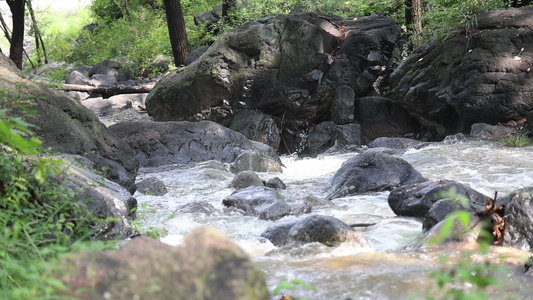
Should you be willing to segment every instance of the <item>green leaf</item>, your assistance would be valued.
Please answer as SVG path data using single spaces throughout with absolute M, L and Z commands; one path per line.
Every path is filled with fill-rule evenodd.
M 291 283 L 287 281 L 281 281 L 274 289 L 272 293 L 274 296 L 278 295 L 280 291 L 285 290 L 294 290 L 295 286 Z

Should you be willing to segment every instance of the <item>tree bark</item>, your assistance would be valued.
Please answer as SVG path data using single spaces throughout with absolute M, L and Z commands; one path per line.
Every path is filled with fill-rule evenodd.
M 65 91 L 77 91 L 102 94 L 102 98 L 107 98 L 115 95 L 124 94 L 149 93 L 153 88 L 153 86 L 114 86 L 98 87 L 83 85 L 66 84 L 62 84 L 59 88 Z
M 407 28 L 411 31 L 412 41 L 413 48 L 417 46 L 417 45 L 421 39 L 422 29 L 422 0 L 405 0 L 405 21 Z
M 191 50 L 191 47 L 187 39 L 187 36 L 183 14 L 180 0 L 164 0 L 165 12 L 166 12 L 167 22 L 174 61 L 176 66 L 180 66 L 184 61 L 184 60 Z
M 20 69 L 22 69 L 23 55 L 24 47 L 23 49 L 24 41 L 24 24 L 25 0 L 7 0 L 7 4 L 9 5 L 12 15 L 13 29 L 11 39 L 10 54 L 10 58 L 16 65 Z
M 222 16 L 223 18 L 227 18 L 229 11 L 235 6 L 236 2 L 236 0 L 223 0 L 222 9 Z

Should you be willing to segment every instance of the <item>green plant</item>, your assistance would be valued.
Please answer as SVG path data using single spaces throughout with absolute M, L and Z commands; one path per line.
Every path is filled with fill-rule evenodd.
M 533 145 L 533 140 L 526 135 L 512 135 L 510 136 L 504 137 L 500 139 L 499 138 L 499 143 L 504 146 L 513 147 L 523 147 Z
M 293 299 L 293 294 L 299 289 L 312 290 L 310 291 L 317 292 L 317 289 L 312 285 L 302 280 L 298 279 L 294 279 L 291 281 L 282 281 L 274 288 L 273 293 L 272 291 L 273 296 L 277 296 L 279 294 L 283 291 L 286 290 L 290 291 L 291 295 L 287 295 L 283 298 L 288 300 Z M 302 297 L 298 297 L 299 300 L 306 300 L 309 298 Z

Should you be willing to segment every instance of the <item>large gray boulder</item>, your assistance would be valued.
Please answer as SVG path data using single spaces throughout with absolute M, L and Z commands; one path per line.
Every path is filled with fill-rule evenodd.
M 309 135 L 307 139 L 307 147 L 304 154 L 308 154 L 315 156 L 333 147 L 341 148 L 347 146 L 362 146 L 360 124 L 352 124 L 338 125 L 331 121 L 319 123 Z
M 428 181 L 407 162 L 400 158 L 381 152 L 368 151 L 354 157 L 345 162 L 326 186 L 325 188 L 328 200 L 362 193 L 389 190 L 405 184 Z
M 277 119 L 279 128 L 294 135 L 307 131 L 315 124 L 332 119 L 343 123 L 353 121 L 353 99 L 373 90 L 373 85 L 377 78 L 383 74 L 395 43 L 400 33 L 400 28 L 393 19 L 382 16 L 361 17 L 356 20 L 312 13 L 285 15 L 270 15 L 225 32 L 202 56 L 179 72 L 165 77 L 159 81 L 147 98 L 147 111 L 157 121 L 168 121 L 209 119 L 213 107 L 229 106 L 231 110 L 248 109 L 258 110 Z M 286 138 L 287 145 L 284 151 L 293 152 L 299 149 Z M 290 122 L 297 119 L 304 123 Z
M 213 160 L 229 163 L 233 162 L 238 156 L 247 151 L 255 153 L 278 163 L 280 169 L 281 161 L 272 148 L 260 143 L 251 141 L 241 134 L 213 122 L 208 121 L 194 122 L 185 122 L 125 122 L 112 125 L 108 128 L 112 133 L 121 138 L 137 151 L 137 157 L 142 166 L 147 166 L 151 167 L 169 164 L 185 164 Z
M 390 79 L 392 91 L 390 96 L 407 108 L 421 123 L 435 131 L 435 136 L 441 138 L 461 131 L 467 133 L 473 123 L 497 124 L 524 118 L 529 111 L 533 110 L 533 78 L 531 74 L 531 64 L 533 53 L 526 49 L 533 49 L 533 7 L 523 7 L 516 9 L 486 12 L 478 16 L 474 27 L 457 34 L 442 43 L 430 43 L 418 49 L 394 71 Z
M 191 300 L 217 299 L 224 300 L 247 300 L 251 299 L 264 300 L 271 299 L 262 272 L 237 245 L 217 230 L 207 227 L 192 230 L 186 237 L 182 245 L 178 247 L 167 246 L 159 241 L 143 237 L 136 238 L 117 251 L 109 252 L 75 253 L 62 261 L 65 267 L 55 273 L 55 277 L 63 281 L 67 289 L 60 292 L 61 295 L 79 299 L 147 299 L 162 300 L 166 299 Z
M 277 151 L 279 147 L 281 139 L 278 128 L 274 120 L 269 116 L 260 112 L 249 110 L 244 110 L 236 114 L 229 127 L 231 129 L 241 133 L 249 139 L 255 141 L 263 143 L 270 146 Z
M 108 180 L 90 170 L 95 164 L 87 159 L 77 156 L 64 154 L 60 157 L 65 163 L 59 167 L 62 172 L 59 176 L 60 184 L 74 190 L 74 201 L 78 201 L 85 204 L 92 214 L 99 217 L 103 223 L 99 224 L 90 224 L 93 226 L 92 233 L 95 237 L 106 239 L 120 237 L 127 237 L 135 233 L 132 222 L 136 217 L 137 200 L 131 196 L 130 192 L 123 187 L 114 182 Z
M 529 187 L 515 191 L 497 201 L 498 205 L 504 204 L 504 214 L 505 226 L 503 238 L 503 245 L 505 246 L 528 250 L 533 249 L 533 208 L 532 204 L 533 196 L 533 187 Z
M 0 89 L 4 89 L 8 97 L 17 101 L 0 101 L 0 108 L 12 110 L 11 113 L 23 116 L 28 123 L 35 125 L 32 129 L 43 141 L 43 146 L 61 153 L 75 154 L 87 157 L 96 164 L 95 168 L 104 172 L 107 178 L 120 184 L 128 189 L 132 194 L 135 190 L 135 179 L 139 164 L 131 147 L 119 138 L 110 133 L 106 126 L 99 121 L 96 115 L 72 98 L 64 94 L 23 79 L 11 71 L 12 67 L 3 64 L 4 60 L 0 60 Z M 26 114 L 16 108 L 18 104 L 25 105 L 28 109 L 37 111 L 37 114 Z
M 316 242 L 321 243 L 327 246 L 337 246 L 342 243 L 349 242 L 362 247 L 369 247 L 368 242 L 363 234 L 355 231 L 348 225 L 334 217 L 318 215 L 312 215 L 299 218 L 295 220 L 275 225 L 266 229 L 260 236 L 269 239 L 275 246 L 283 246 L 292 243 L 300 244 Z

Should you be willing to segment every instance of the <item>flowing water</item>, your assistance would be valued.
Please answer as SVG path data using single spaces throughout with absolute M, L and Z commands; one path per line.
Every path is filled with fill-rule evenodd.
M 219 162 L 211 161 L 189 166 L 176 165 L 141 170 L 138 180 L 150 177 L 157 177 L 165 183 L 169 192 L 163 196 L 155 196 L 136 194 L 140 207 L 140 218 L 144 228 L 163 229 L 168 233 L 160 240 L 171 245 L 179 245 L 187 233 L 198 226 L 211 225 L 224 232 L 243 248 L 264 272 L 270 289 L 283 280 L 300 279 L 316 287 L 317 292 L 304 289 L 293 291 L 294 295 L 311 299 L 406 299 L 436 284 L 427 276 L 430 272 L 442 266 L 438 258 L 441 252 L 459 256 L 460 250 L 442 247 L 416 248 L 411 247 L 422 235 L 422 226 L 419 220 L 395 216 L 387 202 L 388 192 L 373 193 L 324 201 L 324 195 L 321 189 L 346 160 L 359 153 L 323 154 L 317 158 L 299 158 L 287 156 L 282 158 L 285 168 L 282 174 L 258 173 L 263 180 L 275 177 L 281 178 L 287 186 L 287 191 L 294 197 L 315 199 L 312 213 L 333 216 L 348 224 L 363 223 L 377 223 L 373 226 L 361 228 L 371 245 L 368 249 L 346 244 L 331 248 L 316 243 L 293 248 L 278 248 L 259 236 L 266 228 L 295 217 L 289 217 L 276 221 L 266 221 L 225 210 L 221 200 L 235 190 L 227 187 L 234 176 L 226 165 Z M 533 148 L 507 148 L 494 143 L 474 140 L 458 141 L 453 140 L 434 144 L 418 150 L 409 150 L 401 157 L 413 165 L 422 175 L 431 180 L 455 180 L 467 185 L 488 196 L 493 196 L 495 190 L 502 196 L 520 188 L 533 186 Z M 508 274 L 502 276 L 503 286 L 491 289 L 491 298 L 506 299 L 533 299 L 533 287 L 530 276 L 522 276 L 519 267 L 526 253 L 502 248 L 493 250 L 492 258 L 500 257 L 494 252 L 506 252 L 507 262 L 515 262 L 508 266 Z M 176 214 L 176 209 L 188 203 L 206 201 L 219 211 L 211 215 Z

